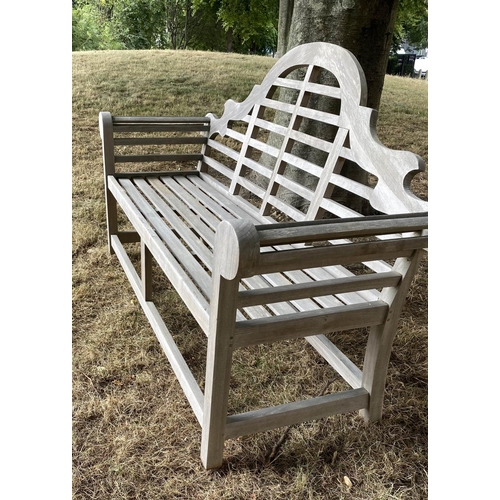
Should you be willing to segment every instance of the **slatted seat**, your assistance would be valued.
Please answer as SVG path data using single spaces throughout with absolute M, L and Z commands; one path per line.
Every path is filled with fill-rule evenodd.
M 364 107 L 366 86 L 361 68 L 351 54 L 335 45 L 316 43 L 297 47 L 276 63 L 264 80 L 243 103 L 227 102 L 223 117 L 114 117 L 108 112 L 100 113 L 110 251 L 118 257 L 202 427 L 202 460 L 207 469 L 221 466 L 225 439 L 348 411 L 360 410 L 368 421 L 380 419 L 387 366 L 400 311 L 427 240 L 426 203 L 411 193 L 408 180 L 423 167 L 423 161 L 411 153 L 390 151 L 375 140 L 374 111 Z M 240 347 L 304 337 L 351 386 L 351 390 L 236 415 L 226 415 L 232 352 Z M 156 260 L 208 338 L 205 394 L 199 387 L 155 307 L 152 289 L 152 259 Z M 363 368 L 356 366 L 325 336 L 328 332 L 365 327 L 370 329 Z M 141 271 L 138 275 L 127 253 L 125 244 L 133 242 L 141 244 Z M 364 215 L 342 200 L 346 195 L 367 201 L 376 215 Z M 344 164 L 353 164 L 369 173 L 364 182 L 344 175 Z M 148 168 L 151 163 L 173 164 L 194 164 L 195 168 L 183 170 Z M 120 211 L 134 230 L 119 229 Z M 133 172 L 118 171 L 118 163 L 138 165 Z

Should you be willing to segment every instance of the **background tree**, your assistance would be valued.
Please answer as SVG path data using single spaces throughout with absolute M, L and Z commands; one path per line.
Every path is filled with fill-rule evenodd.
M 142 49 L 167 48 L 166 11 L 166 2 L 163 0 L 115 0 L 111 22 L 112 26 L 117 38 L 121 41 L 126 49 Z
M 194 10 L 212 9 L 226 33 L 227 39 L 226 49 L 229 53 L 235 49 L 239 52 L 262 53 L 274 53 L 277 43 L 277 35 L 279 0 L 194 0 Z
M 428 0 L 399 0 L 398 10 L 394 30 L 392 49 L 395 53 L 404 41 L 417 50 L 423 49 L 428 47 Z
M 316 41 L 330 42 L 341 46 L 351 51 L 356 57 L 364 70 L 368 86 L 368 106 L 378 110 L 392 41 L 397 12 L 398 0 L 316 0 L 312 2 L 305 0 L 280 0 L 278 43 L 278 55 L 282 55 L 294 47 L 301 44 Z
M 124 46 L 116 36 L 111 23 L 114 0 L 102 0 L 98 1 L 88 0 L 73 0 L 72 19 L 72 50 L 90 50 L 121 49 L 125 48 Z

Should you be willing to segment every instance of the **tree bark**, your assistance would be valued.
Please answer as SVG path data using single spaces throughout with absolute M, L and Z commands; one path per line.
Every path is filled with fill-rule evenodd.
M 356 56 L 365 73 L 368 89 L 368 99 L 367 106 L 375 109 L 379 108 L 392 38 L 392 33 L 396 17 L 398 0 L 314 0 L 280 0 L 278 35 L 278 57 L 283 55 L 295 46 L 310 42 L 321 41 L 333 43 L 349 50 Z M 331 198 L 361 213 L 369 213 L 369 209 L 363 200 L 345 191 L 339 192 L 334 189 Z M 302 157 L 307 156 L 308 160 L 318 165 L 323 165 L 327 155 L 319 150 L 307 151 L 299 142 L 293 146 L 292 154 Z M 362 183 L 367 183 L 368 173 L 348 161 L 345 161 L 341 174 Z M 287 176 L 313 190 L 317 179 L 303 171 L 289 166 Z M 335 132 L 329 127 L 315 126 L 308 124 L 300 129 L 311 135 L 318 135 L 326 140 L 333 141 Z M 279 196 L 288 203 L 305 212 L 309 202 L 282 188 Z M 313 107 L 328 112 L 339 112 L 334 109 L 328 109 L 333 105 L 318 97 Z M 268 143 L 275 145 L 279 144 L 280 139 L 271 134 Z M 288 101 L 287 92 L 281 89 L 280 100 Z M 285 118 L 278 112 L 274 121 L 281 123 Z M 262 159 L 273 169 L 271 156 Z M 325 76 L 320 76 L 317 82 L 326 83 Z
M 308 0 L 280 0 L 278 44 L 278 57 L 297 45 L 317 41 L 322 41 L 336 44 L 351 51 L 356 57 L 364 70 L 368 87 L 368 107 L 378 109 L 385 77 L 397 11 L 398 0 L 316 0 L 312 3 Z

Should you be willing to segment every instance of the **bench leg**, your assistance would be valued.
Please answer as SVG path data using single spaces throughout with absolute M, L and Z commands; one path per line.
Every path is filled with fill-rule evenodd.
M 148 248 L 145 244 L 141 238 L 141 273 L 142 289 L 144 297 L 146 301 L 152 301 L 152 255 Z
M 370 394 L 369 408 L 361 410 L 360 413 L 366 421 L 371 422 L 381 420 L 387 371 L 394 338 L 396 334 L 398 323 L 411 282 L 419 264 L 423 250 L 417 250 L 411 258 L 399 258 L 392 269 L 402 275 L 401 283 L 396 287 L 390 287 L 383 290 L 380 298 L 389 305 L 389 311 L 384 324 L 370 328 L 368 340 L 363 367 L 362 385 Z
M 217 275 L 214 279 L 214 291 L 211 307 L 210 328 L 208 342 L 202 433 L 201 454 L 202 463 L 206 469 L 218 468 L 222 465 L 223 459 L 224 438 L 227 415 L 227 408 L 233 348 L 232 342 L 234 333 L 236 312 L 236 299 L 238 287 L 238 280 L 229 281 Z
M 380 420 L 382 416 L 382 412 L 387 371 L 394 337 L 396 330 L 396 325 L 386 325 L 375 326 L 370 329 L 363 368 L 362 386 L 370 393 L 369 408 L 360 410 L 360 413 L 367 422 L 374 422 Z
M 111 243 L 111 236 L 118 234 L 117 211 L 117 203 L 113 195 L 109 191 L 105 186 L 106 215 L 107 225 L 107 230 L 108 248 L 110 255 L 114 254 Z

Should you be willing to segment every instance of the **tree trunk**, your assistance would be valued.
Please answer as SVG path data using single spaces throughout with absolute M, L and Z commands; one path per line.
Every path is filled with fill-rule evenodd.
M 321 41 L 333 43 L 349 50 L 356 56 L 365 73 L 368 87 L 368 99 L 367 106 L 378 110 L 383 86 L 392 39 L 392 32 L 396 16 L 398 0 L 316 0 L 312 3 L 308 0 L 280 0 L 278 35 L 278 58 L 296 46 L 310 42 Z M 333 199 L 361 213 L 368 213 L 368 208 L 363 200 L 345 191 L 339 193 L 334 190 L 332 194 Z M 323 165 L 327 155 L 319 150 L 307 151 L 299 142 L 293 146 L 292 154 L 301 157 L 307 156 L 308 160 L 318 165 Z M 288 166 L 288 177 L 314 191 L 316 179 L 304 171 Z M 368 178 L 368 173 L 346 160 L 341 174 L 366 185 Z M 308 202 L 283 188 L 279 196 L 288 203 L 304 211 L 307 209 Z M 326 140 L 333 141 L 334 137 L 331 127 L 323 126 L 323 130 L 311 130 L 312 125 L 301 126 L 302 131 L 311 135 L 318 135 Z M 318 109 L 329 112 L 339 112 L 330 108 L 330 102 L 326 103 L 319 97 L 314 105 Z M 270 135 L 268 142 L 275 146 L 279 144 L 280 138 Z M 286 91 L 282 88 L 279 99 L 286 102 L 289 98 Z M 262 159 L 273 169 L 273 158 L 268 156 Z M 285 118 L 277 112 L 275 121 L 279 123 Z M 318 81 L 322 83 L 328 83 L 320 77 Z
M 232 52 L 233 38 L 233 31 L 232 27 L 230 27 L 227 32 L 227 49 L 226 49 L 228 53 L 231 52 Z
M 364 70 L 368 87 L 368 107 L 378 109 L 385 77 L 397 11 L 398 0 L 316 0 L 312 3 L 308 0 L 280 0 L 280 11 L 278 41 L 278 57 L 297 45 L 317 41 L 322 41 L 336 44 L 351 51 L 356 57 Z

